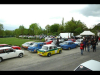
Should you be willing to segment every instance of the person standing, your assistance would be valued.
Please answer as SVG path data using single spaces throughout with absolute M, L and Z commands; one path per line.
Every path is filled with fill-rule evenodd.
M 99 37 L 97 35 L 96 37 L 96 43 L 98 46 L 98 41 Z
M 83 55 L 83 47 L 84 45 L 82 41 L 80 45 L 81 55 Z
M 92 38 L 91 40 L 91 50 L 93 48 L 93 44 L 94 40 Z
M 86 45 L 89 53 L 90 50 L 90 46 L 91 44 L 89 40 Z
M 86 41 L 87 40 L 83 39 L 83 45 L 84 43 L 83 50 L 86 51 Z
M 59 48 L 59 38 L 57 38 L 57 45 Z
M 92 45 L 93 45 L 93 53 L 95 51 L 96 53 L 96 42 L 94 41 Z

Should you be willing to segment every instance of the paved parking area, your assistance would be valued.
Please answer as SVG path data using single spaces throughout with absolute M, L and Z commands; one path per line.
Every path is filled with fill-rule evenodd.
M 90 59 L 95 59 L 99 61 L 100 61 L 100 59 L 97 57 L 100 57 L 100 49 L 99 51 L 100 42 L 99 45 L 97 47 L 97 52 L 92 52 L 92 51 L 91 49 L 89 53 L 86 51 L 83 56 L 81 56 L 80 49 L 79 47 L 75 48 L 76 49 L 67 50 L 63 50 L 61 54 L 57 54 L 53 55 L 50 57 L 43 57 L 36 54 L 38 53 L 32 53 L 26 50 L 24 50 L 25 52 L 25 54 L 23 58 L 13 58 L 5 60 L 0 63 L 0 71 L 4 71 L 2 70 L 7 71 L 5 70 L 9 71 L 18 70 L 20 71 L 27 70 L 25 71 L 30 70 L 34 71 L 37 70 L 73 70 L 77 65 L 78 67 L 78 64 Z

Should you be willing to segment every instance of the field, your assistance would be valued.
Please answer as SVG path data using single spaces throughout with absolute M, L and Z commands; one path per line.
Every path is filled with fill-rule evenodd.
M 21 47 L 22 44 L 29 41 L 39 42 L 40 40 L 27 39 L 23 39 L 14 37 L 11 37 L 7 38 L 0 38 L 0 44 L 7 44 L 12 45 L 16 45 Z

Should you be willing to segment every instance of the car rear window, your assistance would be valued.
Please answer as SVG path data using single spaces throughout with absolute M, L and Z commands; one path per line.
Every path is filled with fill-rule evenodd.
M 75 71 L 92 71 L 92 70 L 84 66 L 80 65 Z

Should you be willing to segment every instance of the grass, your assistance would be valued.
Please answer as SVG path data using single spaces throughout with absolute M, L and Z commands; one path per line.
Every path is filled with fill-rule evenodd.
M 37 40 L 27 39 L 23 39 L 14 37 L 10 37 L 8 38 L 0 38 L 0 44 L 7 44 L 12 45 L 16 45 L 21 47 L 23 43 L 30 41 L 39 42 L 41 40 Z

